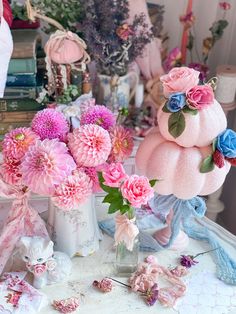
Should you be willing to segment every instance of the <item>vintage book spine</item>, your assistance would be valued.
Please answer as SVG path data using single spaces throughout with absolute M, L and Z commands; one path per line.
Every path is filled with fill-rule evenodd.
M 36 112 L 45 108 L 46 107 L 41 104 L 39 104 L 36 100 L 30 99 L 0 99 L 0 112 L 7 112 L 8 114 L 11 112 L 33 111 Z
M 34 58 L 27 58 L 25 59 L 11 59 L 9 64 L 8 73 L 9 74 L 33 74 L 37 73 L 37 60 Z
M 6 85 L 9 86 L 33 86 L 31 87 L 36 86 L 37 81 L 36 74 L 18 74 L 14 75 L 10 74 L 7 77 L 7 81 Z
M 15 99 L 33 99 L 35 100 L 39 95 L 39 94 L 42 90 L 43 86 L 37 86 L 35 87 L 7 87 L 5 90 L 4 95 L 4 99 L 12 100 Z
M 40 48 L 41 46 L 41 37 L 39 33 L 35 30 L 14 30 L 12 31 L 14 46 L 12 56 L 12 58 L 36 58 L 36 52 L 39 46 Z
M 8 123 L 4 123 L 0 122 L 0 140 L 2 140 L 4 135 L 13 129 L 20 127 L 29 127 L 30 125 L 30 121 L 23 121 L 21 122 L 16 122 Z
M 0 123 L 14 123 L 31 122 L 33 118 L 36 113 L 36 111 L 19 112 L 17 111 L 15 112 L 0 112 Z

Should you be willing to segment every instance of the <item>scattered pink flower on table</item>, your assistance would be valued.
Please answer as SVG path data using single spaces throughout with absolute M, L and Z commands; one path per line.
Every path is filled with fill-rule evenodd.
M 109 165 L 105 171 L 103 171 L 103 178 L 105 179 L 104 184 L 111 187 L 120 187 L 121 183 L 127 176 L 123 167 L 121 163 L 113 163 Z
M 159 292 L 157 283 L 155 283 L 151 288 L 147 290 L 145 294 L 146 296 L 146 301 L 149 306 L 153 306 L 157 301 L 158 300 L 158 296 Z
M 79 299 L 76 297 L 72 297 L 67 299 L 61 300 L 54 300 L 52 305 L 53 305 L 54 308 L 61 313 L 63 313 L 65 314 L 74 312 L 79 306 Z
M 56 187 L 54 196 L 52 198 L 53 203 L 60 208 L 64 210 L 70 210 L 75 209 L 81 204 L 85 202 L 92 193 L 92 182 L 89 177 L 84 171 L 78 170 L 71 175 L 65 178 L 66 179 Z
M 169 271 L 174 275 L 178 277 L 181 277 L 187 275 L 189 271 L 186 267 L 181 265 L 180 267 L 180 265 L 178 266 L 177 266 L 173 269 Z
M 185 267 L 190 268 L 199 262 L 195 261 L 193 256 L 189 255 L 181 255 L 180 261 L 181 265 Z
M 55 185 L 60 184 L 67 176 L 71 175 L 72 171 L 76 169 L 76 165 L 73 159 L 69 154 L 65 143 L 60 142 L 56 139 L 51 140 L 47 139 L 43 141 L 38 140 L 34 145 L 31 145 L 28 151 L 25 155 L 25 157 L 20 167 L 22 174 L 23 183 L 29 187 L 33 192 L 44 195 L 52 195 L 55 189 Z
M 1 173 L 5 182 L 12 185 L 21 185 L 22 183 L 22 174 L 20 171 L 20 164 L 21 164 L 19 160 L 17 160 L 9 158 L 5 158 L 1 168 Z
M 163 91 L 165 96 L 168 97 L 172 94 L 175 93 L 180 92 L 184 93 L 188 90 L 197 85 L 198 85 L 199 81 L 199 76 L 200 72 L 190 68 L 186 67 L 174 67 L 169 73 L 164 75 L 160 77 L 160 80 L 163 84 Z
M 228 2 L 223 1 L 225 2 L 220 2 L 219 4 L 220 8 L 226 11 L 231 9 L 231 4 Z
M 142 176 L 134 175 L 129 176 L 124 182 L 121 187 L 121 192 L 123 197 L 128 200 L 131 205 L 131 206 L 140 208 L 143 205 L 147 204 L 148 200 L 149 200 L 154 196 L 154 192 L 152 187 L 150 185 L 149 181 L 146 177 Z
M 154 255 L 150 255 L 145 258 L 145 262 L 151 264 L 157 263 L 157 259 Z
M 53 139 L 57 138 L 63 141 L 66 139 L 66 136 L 69 131 L 69 126 L 66 119 L 62 113 L 54 109 L 52 109 L 48 108 L 38 112 L 33 119 L 32 122 L 31 126 L 33 131 L 37 134 L 38 134 L 41 140 L 48 139 Z
M 110 129 L 110 134 L 112 145 L 111 153 L 109 157 L 110 162 L 122 162 L 129 158 L 132 152 L 134 143 L 133 142 L 133 138 L 130 130 L 125 128 L 121 125 L 117 125 Z
M 90 124 L 94 124 L 98 125 L 107 130 L 108 130 L 113 126 L 115 125 L 116 120 L 114 115 L 111 110 L 102 105 L 96 105 L 96 106 L 89 108 L 86 112 L 82 114 L 81 119 L 81 125 Z
M 39 139 L 38 135 L 36 134 L 29 128 L 21 127 L 23 128 L 17 128 L 11 131 L 5 135 L 2 146 L 3 146 L 3 156 L 9 158 L 19 160 L 24 156 L 30 146 L 30 145 L 34 144 L 37 139 Z
M 93 285 L 95 287 L 101 291 L 105 293 L 112 291 L 113 286 L 112 284 L 112 280 L 108 278 L 105 278 L 100 281 L 94 280 Z
M 189 107 L 194 108 L 192 109 L 202 110 L 211 105 L 214 103 L 214 95 L 212 87 L 208 85 L 197 85 L 199 86 L 195 86 L 186 92 L 186 95 Z
M 74 158 L 76 162 L 79 167 L 95 167 L 104 163 L 107 159 L 110 153 L 111 149 L 111 142 L 110 137 L 108 131 L 97 125 L 92 124 L 88 124 L 75 129 L 74 129 L 73 133 L 68 134 L 68 145 Z

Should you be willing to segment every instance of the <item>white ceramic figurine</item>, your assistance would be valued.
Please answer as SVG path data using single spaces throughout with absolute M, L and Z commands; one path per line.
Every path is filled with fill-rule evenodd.
M 72 266 L 69 256 L 64 253 L 60 252 L 54 252 L 53 247 L 54 243 L 52 241 L 45 239 L 41 237 L 33 236 L 35 237 L 21 237 L 19 244 L 19 252 L 22 259 L 26 262 L 26 266 L 28 270 L 34 274 L 33 286 L 38 289 L 51 284 L 62 281 L 70 274 Z

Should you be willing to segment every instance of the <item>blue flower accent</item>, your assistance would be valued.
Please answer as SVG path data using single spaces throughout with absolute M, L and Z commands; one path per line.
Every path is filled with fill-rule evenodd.
M 184 93 L 176 93 L 171 95 L 169 101 L 167 103 L 167 107 L 169 111 L 173 112 L 177 112 L 183 108 L 185 106 L 186 102 L 186 97 Z
M 217 137 L 216 146 L 217 149 L 226 157 L 231 158 L 235 158 L 236 156 L 236 132 L 230 129 L 227 129 Z

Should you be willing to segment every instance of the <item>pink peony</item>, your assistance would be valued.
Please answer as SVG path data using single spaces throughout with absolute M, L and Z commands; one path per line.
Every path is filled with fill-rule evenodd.
M 106 163 L 103 164 L 96 167 L 84 167 L 82 168 L 87 175 L 88 175 L 92 182 L 93 186 L 93 193 L 103 192 L 100 186 L 98 175 L 98 172 L 102 172 L 106 169 L 107 165 Z
M 132 134 L 131 134 L 130 130 L 127 129 L 120 125 L 117 125 L 110 129 L 110 135 L 112 144 L 112 148 L 111 153 L 109 157 L 109 161 L 112 162 L 122 162 L 129 158 L 132 152 L 134 143 L 133 142 Z
M 9 158 L 5 158 L 3 163 L 1 166 L 1 173 L 4 181 L 9 184 L 12 185 L 21 185 L 22 183 L 22 175 L 19 168 L 20 168 L 20 161 L 13 159 Z
M 149 182 L 147 178 L 143 176 L 133 175 L 129 176 L 124 182 L 121 187 L 121 192 L 123 197 L 128 200 L 131 205 L 131 206 L 140 208 L 143 205 L 147 204 L 148 200 L 149 200 L 154 196 L 154 192 L 152 187 L 151 187 Z
M 52 199 L 55 205 L 64 210 L 70 210 L 78 208 L 78 206 L 86 201 L 88 197 L 92 194 L 92 182 L 85 172 L 78 170 L 71 175 L 66 178 L 61 184 L 56 187 L 54 196 Z
M 103 173 L 103 177 L 105 180 L 104 184 L 111 187 L 118 187 L 122 184 L 121 183 L 127 176 L 123 167 L 121 163 L 111 163 Z
M 113 126 L 115 125 L 116 120 L 114 115 L 111 110 L 102 105 L 96 105 L 96 106 L 89 108 L 81 117 L 81 125 L 90 124 L 94 124 L 98 125 L 107 130 L 108 130 Z
M 175 67 L 167 74 L 160 77 L 161 82 L 163 83 L 163 90 L 165 97 L 169 97 L 169 95 L 175 93 L 179 92 L 184 93 L 191 88 L 197 85 L 199 81 L 199 76 L 200 72 L 190 68 L 186 67 Z
M 212 89 L 211 86 L 207 85 L 199 85 L 197 86 L 196 86 L 187 91 L 186 96 L 190 107 L 194 109 L 201 110 L 213 104 L 214 100 L 214 94 Z
M 32 121 L 31 127 L 34 132 L 39 135 L 40 139 L 43 140 L 47 138 L 48 139 L 52 139 L 57 138 L 63 141 L 65 140 L 66 136 L 69 131 L 69 126 L 63 114 L 54 109 L 47 108 L 37 113 Z
M 111 142 L 109 134 L 106 130 L 101 127 L 97 125 L 92 124 L 88 124 L 75 129 L 72 133 L 68 135 L 68 145 L 75 160 L 78 166 L 87 167 L 95 167 L 104 163 L 107 159 L 110 153 L 111 149 Z
M 24 156 L 28 149 L 30 145 L 34 144 L 37 139 L 39 139 L 39 137 L 29 128 L 21 127 L 23 128 L 17 128 L 11 131 L 5 135 L 3 142 L 3 153 L 4 157 L 13 159 L 18 160 L 19 160 Z
M 24 159 L 21 164 L 20 169 L 22 173 L 22 177 L 24 184 L 28 186 L 34 192 L 39 194 L 48 195 L 52 195 L 55 189 L 55 185 L 59 184 L 69 175 L 71 175 L 72 171 L 76 169 L 76 165 L 73 159 L 69 154 L 66 145 L 56 139 L 50 140 L 46 139 L 43 141 L 38 140 L 35 144 L 31 146 L 26 154 Z

